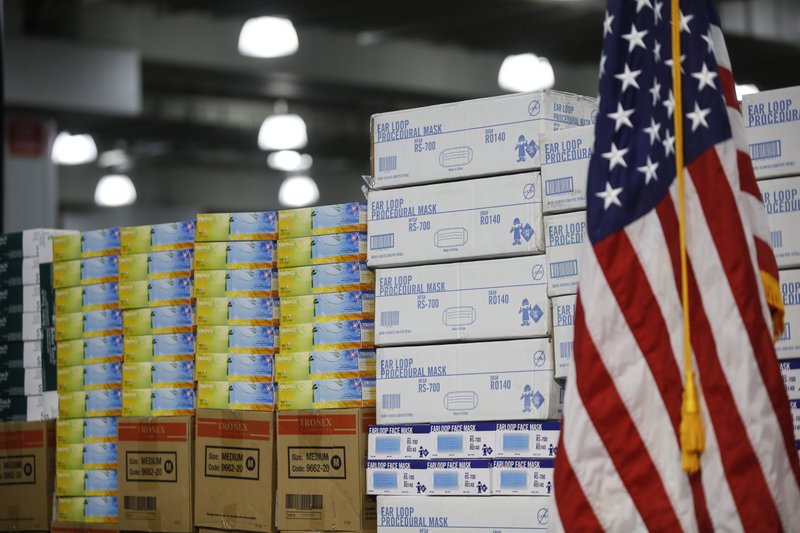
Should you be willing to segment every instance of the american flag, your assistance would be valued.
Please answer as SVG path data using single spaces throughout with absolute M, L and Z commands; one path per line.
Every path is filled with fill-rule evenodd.
M 763 208 L 750 162 L 730 64 L 717 13 L 711 0 L 682 1 L 680 16 L 682 92 L 686 192 L 685 196 L 692 362 L 697 378 L 705 444 L 698 473 L 688 474 L 681 469 L 680 427 L 684 369 L 678 203 L 673 118 L 675 99 L 672 85 L 670 0 L 609 0 L 603 27 L 604 41 L 600 67 L 600 96 L 594 155 L 590 164 L 587 191 L 587 244 L 583 250 L 575 328 L 574 363 L 567 379 L 563 427 L 555 471 L 556 512 L 550 521 L 555 531 L 675 531 L 797 531 L 800 527 L 800 468 L 792 434 L 789 405 L 774 350 L 770 302 L 774 302 L 777 274 Z

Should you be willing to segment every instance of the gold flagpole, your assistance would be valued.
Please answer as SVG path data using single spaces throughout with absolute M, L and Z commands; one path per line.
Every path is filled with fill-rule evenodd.
M 698 398 L 698 391 L 692 366 L 687 254 L 686 237 L 685 192 L 683 137 L 682 84 L 682 74 L 680 36 L 680 11 L 679 0 L 671 0 L 672 44 L 674 112 L 675 148 L 678 191 L 680 259 L 681 271 L 681 292 L 683 311 L 685 382 L 681 410 L 680 437 L 683 470 L 689 473 L 697 472 L 700 467 L 700 456 L 704 450 L 705 439 Z

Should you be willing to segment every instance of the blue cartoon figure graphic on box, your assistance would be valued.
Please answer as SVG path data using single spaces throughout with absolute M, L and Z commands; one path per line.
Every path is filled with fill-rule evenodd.
M 533 319 L 534 309 L 530 304 L 527 298 L 522 300 L 521 306 L 518 313 L 522 315 L 522 321 L 521 326 L 531 326 L 531 320 Z
M 419 482 L 417 482 L 416 486 L 416 490 L 418 494 L 422 494 L 426 492 L 426 486 L 422 484 Z
M 511 229 L 509 233 L 513 233 L 514 238 L 513 245 L 520 245 L 522 244 L 521 240 L 523 227 L 519 218 L 514 218 Z
M 548 495 L 552 494 L 551 493 L 552 487 L 551 482 L 548 481 L 546 485 L 546 490 Z
M 523 389 L 523 393 L 520 398 L 523 402 L 523 412 L 532 412 L 534 395 L 530 385 L 526 384 Z
M 532 158 L 534 157 L 538 151 L 538 147 L 535 140 L 527 141 L 524 135 L 519 135 L 517 144 L 514 147 L 518 154 L 517 163 L 524 163 L 526 160 L 526 156 Z

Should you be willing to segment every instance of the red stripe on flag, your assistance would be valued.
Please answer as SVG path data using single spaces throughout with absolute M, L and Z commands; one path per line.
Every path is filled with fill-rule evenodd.
M 671 347 L 670 335 L 649 281 L 626 232 L 620 232 L 612 238 L 607 238 L 594 246 L 599 264 L 605 273 L 609 285 L 616 298 L 626 322 L 646 360 L 668 413 L 678 446 L 680 441 L 680 423 L 683 383 L 682 376 Z M 696 517 L 700 531 L 713 531 L 700 476 L 690 476 L 689 480 L 692 490 Z
M 580 371 L 576 373 L 576 386 L 583 404 L 611 458 L 625 487 L 648 529 L 652 531 L 680 531 L 682 528 L 648 451 L 617 390 L 614 381 L 608 373 L 585 325 L 583 313 L 576 313 L 574 332 L 574 363 Z M 619 233 L 609 236 L 606 240 L 618 238 Z
M 731 71 L 722 67 L 718 67 L 718 71 L 723 97 L 727 106 L 740 110 L 740 105 L 735 90 L 735 82 Z
M 698 366 L 699 385 L 708 408 L 718 445 L 725 475 L 745 530 L 779 531 L 781 526 L 777 511 L 755 453 L 747 436 L 746 428 L 737 409 L 733 395 L 722 369 L 708 319 L 700 302 L 700 291 L 692 268 L 689 262 L 689 301 L 693 303 L 690 311 L 692 346 Z M 674 268 L 676 291 L 681 289 L 680 275 L 678 221 L 674 204 L 668 194 L 658 206 L 657 210 Z
M 780 372 L 772 336 L 771 324 L 767 324 L 760 305 L 760 299 L 753 297 L 764 291 L 759 276 L 754 272 L 746 244 L 746 238 L 735 199 L 725 175 L 716 150 L 707 150 L 688 166 L 691 176 L 702 176 L 702 179 L 692 179 L 711 232 L 716 243 L 720 259 L 755 354 L 755 359 L 780 426 L 785 448 L 791 465 L 796 485 L 800 488 L 800 467 L 792 431 L 793 424 L 789 407 L 788 398 Z
M 568 532 L 575 531 L 602 531 L 603 529 L 587 499 L 580 483 L 572 469 L 564 442 L 562 433 L 559 440 L 558 453 L 556 454 L 554 480 L 554 493 L 559 515 L 564 531 Z
M 745 192 L 751 194 L 761 202 L 762 198 L 754 173 L 750 157 L 747 153 L 737 150 L 737 164 L 739 171 L 739 175 L 740 189 Z

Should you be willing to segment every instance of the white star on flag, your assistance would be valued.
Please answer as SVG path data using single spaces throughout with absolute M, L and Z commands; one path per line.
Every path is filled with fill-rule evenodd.
M 680 11 L 680 24 L 681 30 L 691 34 L 691 31 L 689 27 L 689 22 L 695 17 L 692 14 L 688 15 L 684 15 L 682 11 Z
M 606 10 L 603 26 L 604 24 L 604 37 L 609 34 L 613 34 L 613 30 L 611 25 L 615 17 L 614 15 L 610 15 Z
M 620 102 L 618 104 L 616 112 L 610 113 L 607 116 L 615 121 L 615 131 L 617 131 L 624 125 L 633 128 L 633 125 L 629 117 L 634 113 L 635 109 L 625 110 Z
M 643 47 L 641 48 L 646 49 L 646 47 L 643 38 L 648 32 L 647 30 L 638 31 L 634 23 L 632 25 L 630 33 L 624 34 L 621 37 L 629 42 L 629 53 L 633 51 L 636 46 Z
M 671 132 L 667 129 L 664 141 L 663 139 L 662 144 L 665 150 L 665 158 L 671 154 L 675 154 L 675 138 L 671 134 Z
M 692 132 L 696 131 L 699 126 L 701 125 L 706 128 L 710 128 L 706 120 L 706 116 L 711 113 L 711 109 L 700 109 L 699 104 L 695 102 L 694 111 L 686 114 L 686 117 L 692 120 Z
M 657 176 L 656 171 L 659 166 L 658 162 L 653 163 L 649 155 L 647 157 L 647 161 L 645 165 L 637 168 L 638 171 L 645 174 L 645 184 L 649 184 L 651 180 L 657 181 Z
M 657 26 L 661 20 L 663 18 L 661 14 L 661 10 L 663 6 L 663 4 L 660 0 L 656 0 L 654 4 L 654 22 Z
M 600 68 L 600 77 L 601 77 L 606 74 L 605 73 L 605 64 L 607 60 L 607 57 L 605 53 L 601 55 Z
M 659 132 L 661 125 L 655 121 L 653 117 L 650 118 L 651 124 L 649 127 L 643 129 L 643 131 L 649 135 L 650 139 L 650 145 L 652 146 L 656 140 L 661 140 Z
M 702 91 L 706 86 L 716 89 L 714 82 L 714 79 L 719 75 L 713 71 L 709 71 L 706 64 L 703 63 L 701 71 L 691 74 L 691 76 L 697 79 L 699 84 L 698 91 Z
M 667 111 L 668 117 L 672 117 L 674 110 L 675 104 L 674 95 L 671 89 L 669 93 L 668 99 L 663 101 L 662 103 L 665 107 Z
M 652 11 L 653 7 L 651 1 L 652 0 L 635 0 L 637 1 L 636 12 L 638 13 L 645 7 L 649 7 Z
M 653 51 L 656 63 L 660 63 L 661 61 L 661 44 L 656 40 L 655 42 Z
M 652 87 L 648 91 L 652 94 L 653 98 L 653 107 L 657 104 L 660 98 L 660 94 L 661 86 L 658 81 L 654 76 L 654 82 Z
M 713 54 L 717 53 L 716 52 L 711 29 L 709 29 L 707 33 L 707 34 L 701 36 L 702 39 L 707 43 L 708 49 L 708 53 Z
M 629 149 L 627 148 L 618 149 L 613 141 L 611 145 L 610 151 L 602 154 L 602 157 L 609 160 L 609 172 L 613 171 L 614 168 L 618 165 L 627 168 L 627 164 L 624 159 L 624 155 L 628 153 Z
M 596 196 L 604 200 L 604 210 L 606 210 L 613 204 L 622 207 L 622 203 L 619 199 L 619 195 L 623 189 L 622 187 L 617 188 L 613 188 L 609 182 L 607 182 L 605 190 L 601 192 L 596 193 Z
M 624 92 L 630 85 L 638 89 L 640 88 L 636 78 L 641 74 L 642 70 L 631 71 L 627 64 L 625 64 L 623 73 L 617 74 L 616 73 L 615 78 L 622 81 L 622 85 L 621 92 Z
M 683 66 L 684 61 L 686 58 L 685 54 L 680 55 L 681 73 L 685 73 Z M 669 59 L 664 61 L 665 64 L 670 67 L 670 70 L 673 66 L 674 62 L 671 58 Z

